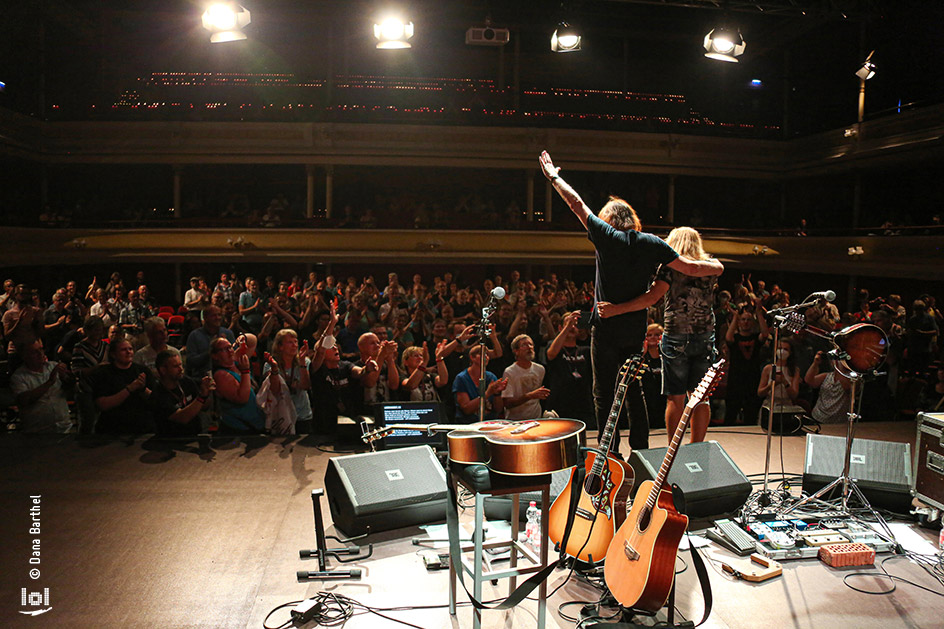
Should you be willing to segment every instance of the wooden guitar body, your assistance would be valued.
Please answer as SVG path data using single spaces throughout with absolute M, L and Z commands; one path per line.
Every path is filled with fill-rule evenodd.
M 528 475 L 545 474 L 572 467 L 578 463 L 579 435 L 585 428 L 584 422 L 568 419 L 544 419 L 516 422 L 483 422 L 471 425 L 466 429 L 453 430 L 447 434 L 450 461 L 466 464 L 479 463 L 486 464 L 494 472 L 511 475 Z
M 655 507 L 647 514 L 645 497 L 653 488 L 653 481 L 646 480 L 640 487 L 631 510 L 623 524 L 615 534 L 605 558 L 604 571 L 605 581 L 614 597 L 623 606 L 654 612 L 658 611 L 667 601 L 674 579 L 678 545 L 688 525 L 688 517 L 678 513 L 675 509 L 671 490 L 664 488 L 660 491 Z
M 626 502 L 634 482 L 634 472 L 630 465 L 611 456 L 606 457 L 603 473 L 598 477 L 592 479 L 591 472 L 599 455 L 591 451 L 587 457 L 585 466 L 587 474 L 583 487 L 579 488 L 580 496 L 570 535 L 564 551 L 568 555 L 589 563 L 599 563 L 604 557 L 615 532 L 623 522 L 626 512 Z M 557 544 L 561 543 L 571 505 L 572 483 L 576 470 L 571 475 L 571 480 L 549 509 L 548 522 L 550 539 Z

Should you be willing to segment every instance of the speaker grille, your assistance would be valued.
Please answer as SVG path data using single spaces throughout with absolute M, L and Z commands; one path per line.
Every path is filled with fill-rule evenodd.
M 850 463 L 850 476 L 854 479 L 867 482 L 869 486 L 884 489 L 908 492 L 912 484 L 911 471 L 911 444 L 873 440 L 859 439 L 853 441 Z M 844 437 L 817 435 L 808 435 L 806 446 L 806 474 L 834 479 L 840 476 L 843 470 L 846 442 Z
M 446 486 L 445 472 L 428 445 L 409 448 L 333 458 L 328 465 L 335 465 L 342 482 L 348 490 L 352 500 L 354 512 L 358 514 L 364 512 L 375 513 L 386 509 L 443 498 Z

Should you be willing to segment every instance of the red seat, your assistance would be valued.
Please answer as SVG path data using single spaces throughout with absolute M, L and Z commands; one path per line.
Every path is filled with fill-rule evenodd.
M 190 311 L 184 306 L 180 306 L 177 310 L 178 315 L 185 315 Z
M 165 313 L 173 315 L 175 311 L 173 307 L 169 306 L 161 306 L 158 313 L 159 315 Z
M 157 316 L 161 318 L 167 323 L 172 316 L 174 316 L 172 312 L 171 312 L 162 311 L 158 312 Z
M 183 344 L 184 339 L 183 336 L 184 316 L 180 315 L 171 315 L 167 321 L 168 335 L 168 343 L 179 349 Z

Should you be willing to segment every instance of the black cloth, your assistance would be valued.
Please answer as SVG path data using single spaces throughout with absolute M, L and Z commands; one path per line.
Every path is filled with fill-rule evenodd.
M 643 361 L 646 368 L 642 373 L 641 380 L 648 413 L 649 424 L 650 428 L 665 427 L 665 412 L 667 401 L 666 396 L 662 394 L 662 363 L 661 356 L 653 357 L 647 352 L 643 353 Z
M 629 357 L 640 352 L 640 342 L 623 345 L 616 344 L 606 334 L 601 334 L 598 328 L 593 328 L 591 340 L 591 357 L 594 374 L 593 391 L 598 430 L 602 433 L 609 415 L 615 395 L 616 380 L 620 368 Z M 617 427 L 630 427 L 629 444 L 633 450 L 648 448 L 649 427 L 647 406 L 639 380 L 633 380 L 627 388 Z M 613 435 L 610 451 L 617 452 L 620 444 L 620 436 L 618 430 Z
M 155 425 L 144 387 L 132 393 L 119 405 L 109 410 L 101 412 L 96 428 L 96 432 L 108 434 L 138 434 L 155 432 Z M 126 369 L 119 368 L 110 362 L 95 368 L 91 373 L 89 379 L 94 399 L 114 395 L 132 383 L 143 373 L 146 377 L 146 388 L 154 391 L 159 386 L 155 378 L 147 367 L 133 363 Z
M 337 368 L 331 369 L 324 365 L 311 375 L 313 422 L 315 432 L 322 434 L 334 434 L 337 430 L 337 420 L 339 415 L 351 417 L 364 414 L 363 390 L 351 374 L 353 363 L 341 360 Z
M 189 422 L 185 424 L 170 420 L 171 415 L 190 404 L 199 394 L 199 387 L 195 380 L 184 376 L 175 390 L 168 390 L 163 384 L 159 384 L 152 394 L 150 401 L 158 435 L 174 437 L 187 436 L 194 436 L 200 433 L 201 426 L 199 413 Z
M 558 413 L 559 417 L 578 419 L 590 426 L 594 424 L 594 411 L 592 397 L 592 376 L 590 350 L 587 346 L 566 347 L 565 345 L 553 360 L 548 361 L 544 383 L 551 392 L 544 406 Z
M 596 302 L 623 303 L 646 292 L 659 266 L 670 263 L 678 257 L 677 253 L 662 240 L 653 235 L 633 230 L 619 231 L 592 214 L 587 221 L 588 239 L 595 245 L 596 267 L 595 302 L 591 319 L 592 329 L 591 354 L 592 358 L 594 402 L 598 429 L 604 428 L 613 401 L 615 381 L 620 367 L 631 355 L 641 351 L 647 324 L 647 310 L 642 310 L 604 319 L 599 317 Z M 648 420 L 644 396 L 637 380 L 627 390 L 622 412 L 629 411 L 630 444 L 633 449 L 644 449 L 648 447 Z M 613 438 L 612 448 L 616 450 L 620 444 L 618 431 Z
M 758 333 L 743 335 L 735 333 L 733 342 L 728 342 L 729 356 L 729 364 L 726 395 L 725 422 L 730 424 L 737 420 L 739 413 L 743 412 L 741 417 L 744 422 L 750 424 L 756 421 L 762 400 L 757 394 L 762 369 L 761 352 L 763 345 L 760 341 Z
M 590 215 L 587 222 L 588 238 L 595 245 L 596 267 L 595 302 L 606 301 L 616 304 L 628 301 L 646 292 L 659 266 L 670 263 L 678 257 L 677 253 L 663 241 L 654 235 L 633 230 L 619 231 L 595 216 Z M 595 303 L 591 323 L 616 344 L 636 343 L 641 347 L 647 323 L 647 312 L 642 310 L 604 319 L 600 319 Z

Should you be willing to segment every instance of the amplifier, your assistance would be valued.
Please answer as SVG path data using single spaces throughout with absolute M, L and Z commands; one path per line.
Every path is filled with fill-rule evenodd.
M 914 495 L 925 504 L 944 510 L 944 413 L 919 413 L 917 417 L 917 433 L 914 464 L 915 468 L 914 483 Z
M 381 531 L 444 520 L 446 513 L 446 474 L 430 446 L 425 445 L 399 449 L 330 458 L 325 474 L 324 482 L 333 523 L 348 536 L 362 534 L 370 527 L 371 532 Z
M 752 486 L 750 482 L 719 444 L 715 440 L 683 445 L 678 448 L 675 460 L 667 479 L 666 487 L 670 488 L 673 484 L 678 485 L 685 499 L 685 514 L 691 517 L 704 517 L 733 512 L 743 505 L 751 492 Z M 668 448 L 632 450 L 629 461 L 635 473 L 634 494 L 644 480 L 655 480 Z
M 911 502 L 912 469 L 911 444 L 865 439 L 854 439 L 852 447 L 850 465 L 850 476 L 874 508 L 884 508 L 896 513 L 909 513 Z M 807 438 L 802 488 L 805 493 L 812 494 L 842 475 L 845 458 L 846 437 L 809 434 Z M 833 497 L 839 494 L 838 489 L 833 492 Z

